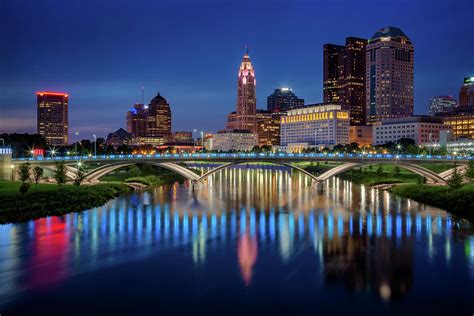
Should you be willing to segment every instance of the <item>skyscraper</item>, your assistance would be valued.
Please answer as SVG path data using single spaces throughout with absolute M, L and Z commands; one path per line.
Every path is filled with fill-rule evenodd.
M 462 110 L 468 110 L 473 108 L 474 106 L 474 77 L 467 77 L 469 78 L 464 78 L 464 82 L 460 90 L 459 95 L 459 109 Z
M 249 57 L 248 48 L 242 59 L 238 74 L 238 84 L 236 110 L 235 116 L 227 122 L 227 129 L 248 130 L 256 134 L 256 81 L 254 69 Z
M 37 92 L 37 133 L 45 137 L 48 144 L 53 145 L 68 145 L 68 94 L 53 92 Z
M 452 96 L 438 96 L 431 99 L 430 100 L 429 109 L 429 113 L 431 116 L 435 116 L 435 114 L 451 112 L 456 108 L 457 102 Z
M 413 115 L 413 108 L 414 100 L 413 93 L 414 71 L 414 48 L 410 40 L 400 28 L 390 26 L 381 29 L 376 32 L 368 42 L 366 50 L 366 90 L 367 122 L 370 123 L 392 118 L 408 117 Z
M 142 137 L 146 136 L 147 126 L 147 122 L 148 108 L 143 105 L 145 104 L 137 103 L 132 110 L 127 112 L 127 132 L 133 134 L 134 137 Z
M 324 79 L 323 88 L 324 102 L 340 104 L 342 109 L 350 111 L 351 119 L 351 125 L 364 125 L 366 121 L 365 86 L 365 52 L 367 41 L 368 40 L 354 37 L 346 38 L 345 46 L 330 44 L 323 45 L 324 65 Z
M 171 122 L 171 112 L 170 107 L 166 99 L 164 98 L 158 93 L 156 97 L 152 99 L 148 107 L 147 120 L 147 137 L 163 137 L 165 141 L 172 141 Z
M 300 99 L 294 94 L 290 88 L 282 88 L 278 89 L 275 89 L 271 95 L 267 97 L 267 107 L 268 111 L 275 113 L 281 112 L 285 112 L 291 109 L 299 107 L 304 106 L 304 99 Z
M 324 103 L 328 103 L 339 104 L 339 61 L 340 57 L 344 50 L 344 46 L 337 45 L 331 44 L 325 44 L 323 47 L 323 97 Z

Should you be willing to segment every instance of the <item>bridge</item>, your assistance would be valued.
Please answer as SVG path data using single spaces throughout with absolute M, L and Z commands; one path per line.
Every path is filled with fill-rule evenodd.
M 454 168 L 445 171 L 439 174 L 420 165 L 425 162 L 448 163 L 456 163 L 458 170 L 462 172 L 469 161 L 474 159 L 474 157 L 466 156 L 405 155 L 387 154 L 368 154 L 360 153 L 356 154 L 336 153 L 303 153 L 299 154 L 281 153 L 196 153 L 192 154 L 167 154 L 145 155 L 114 155 L 50 157 L 20 158 L 10 160 L 12 172 L 22 163 L 28 162 L 33 166 L 40 166 L 48 170 L 54 170 L 57 162 L 63 162 L 66 166 L 66 176 L 72 180 L 76 175 L 78 162 L 99 164 L 99 167 L 85 174 L 84 182 L 98 182 L 101 177 L 115 170 L 135 164 L 148 164 L 169 170 L 180 175 L 189 180 L 194 184 L 200 183 L 216 172 L 235 165 L 253 163 L 269 163 L 283 165 L 298 171 L 319 182 L 355 168 L 373 164 L 394 164 L 425 177 L 429 183 L 440 184 L 445 184 L 453 172 Z M 341 163 L 335 167 L 319 175 L 315 175 L 293 164 L 297 162 L 327 162 Z M 196 174 L 185 165 L 191 162 L 221 163 L 221 165 L 201 175 Z

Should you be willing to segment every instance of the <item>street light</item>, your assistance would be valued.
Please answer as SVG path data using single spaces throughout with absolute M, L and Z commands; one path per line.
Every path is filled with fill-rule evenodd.
M 94 156 L 97 156 L 96 150 L 96 146 L 97 138 L 95 134 L 93 134 L 94 140 Z
M 197 151 L 196 150 L 195 148 L 196 146 L 196 142 L 194 138 L 195 137 L 195 133 L 198 131 L 195 129 L 193 131 L 193 152 Z
M 10 180 L 14 181 L 14 169 L 15 167 L 12 163 L 10 167 L 11 169 L 11 177 L 12 179 Z
M 201 138 L 202 146 L 201 151 L 203 154 L 204 150 L 204 137 L 203 139 L 204 132 L 203 131 L 199 132 L 201 133 Z
M 76 131 L 75 134 L 75 153 L 77 156 L 77 137 L 79 133 Z

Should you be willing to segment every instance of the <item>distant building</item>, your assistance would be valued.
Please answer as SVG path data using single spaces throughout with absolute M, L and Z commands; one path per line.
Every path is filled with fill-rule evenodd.
M 446 145 L 446 148 L 449 153 L 454 154 L 452 153 L 462 154 L 466 153 L 467 154 L 474 154 L 474 140 L 472 139 L 459 139 L 461 140 L 452 141 L 448 141 Z
M 474 113 L 470 112 L 460 112 L 448 114 L 442 117 L 444 123 L 452 128 L 453 135 L 455 140 L 462 138 L 470 139 L 474 139 Z
M 51 92 L 37 92 L 37 133 L 45 137 L 47 143 L 51 145 L 62 146 L 68 144 L 68 107 L 69 95 L 65 93 Z
M 372 126 L 362 125 L 353 125 L 355 126 L 350 126 L 349 133 L 349 143 L 356 143 L 360 146 L 364 146 L 371 145 L 372 143 Z
M 239 67 L 238 78 L 236 110 L 234 114 L 229 115 L 229 118 L 226 129 L 231 130 L 235 129 L 238 130 L 248 130 L 256 134 L 256 81 L 255 72 L 248 53 L 248 48 Z
M 413 117 L 391 119 L 385 120 L 373 126 L 373 145 L 382 145 L 391 142 L 395 143 L 404 138 L 414 140 L 414 144 L 419 144 L 439 142 L 440 138 L 440 131 L 449 130 L 449 126 L 444 125 L 442 119 L 438 117 L 422 116 L 411 116 Z
M 290 88 L 281 88 L 279 89 L 275 89 L 273 93 L 267 97 L 267 110 L 271 112 L 285 112 L 295 108 L 304 106 L 304 99 L 300 99 L 294 94 Z
M 152 99 L 148 107 L 147 118 L 147 128 L 146 137 L 161 137 L 165 139 L 165 141 L 172 141 L 171 122 L 171 112 L 170 107 L 166 99 L 158 93 L 156 97 Z
M 348 37 L 344 46 L 329 44 L 323 45 L 323 60 L 324 64 L 323 71 L 323 94 L 324 102 L 340 104 L 343 110 L 350 110 L 351 125 L 365 125 L 366 119 L 366 90 L 365 86 L 366 82 L 365 78 L 366 72 L 366 50 L 367 40 L 354 37 Z
M 414 48 L 410 40 L 401 29 L 394 27 L 386 27 L 377 31 L 368 42 L 366 49 L 366 107 L 367 123 L 372 123 L 394 118 L 409 117 L 413 115 L 414 95 L 413 91 L 414 81 Z
M 287 114 L 281 117 L 281 146 L 289 146 L 293 143 L 306 144 L 306 147 L 313 146 L 330 146 L 349 143 L 349 124 L 350 122 L 349 111 L 342 110 L 340 105 L 332 104 L 317 104 L 313 105 L 308 105 L 303 108 L 288 111 Z
M 184 131 L 178 131 L 174 133 L 174 135 L 173 140 L 174 138 L 174 143 L 181 144 L 193 144 L 194 142 L 192 135 L 192 132 Z
M 257 110 L 256 116 L 257 118 L 257 127 L 258 145 L 261 146 L 267 145 L 268 146 L 278 146 L 280 143 L 280 121 L 281 113 L 273 113 L 269 111 L 263 110 Z
M 147 122 L 148 108 L 143 105 L 145 104 L 135 104 L 133 109 L 127 112 L 127 131 L 132 134 L 136 137 L 145 137 L 147 132 Z
M 474 108 L 474 77 L 467 77 L 469 78 L 464 78 L 464 82 L 460 90 L 459 95 L 459 108 L 466 110 L 472 111 L 472 108 Z
M 164 145 L 167 141 L 164 137 L 160 136 L 152 137 L 145 136 L 147 137 L 133 137 L 132 141 L 132 145 L 137 146 L 141 146 L 150 145 L 156 147 Z
M 245 151 L 252 150 L 254 146 L 256 146 L 258 141 L 256 133 L 253 133 L 248 130 L 223 130 L 213 135 L 212 148 L 213 150 L 226 151 Z
M 452 112 L 455 108 L 457 105 L 457 101 L 451 96 L 440 96 L 430 99 L 429 109 L 429 113 L 431 116 L 435 116 L 436 114 Z
M 106 144 L 109 146 L 114 146 L 112 147 L 116 148 L 123 145 L 132 145 L 132 141 L 133 135 L 129 133 L 122 128 L 121 128 L 116 131 L 112 133 L 109 133 L 106 140 Z

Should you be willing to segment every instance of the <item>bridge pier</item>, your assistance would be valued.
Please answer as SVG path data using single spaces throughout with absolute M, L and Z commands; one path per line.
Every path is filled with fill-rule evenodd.
M 15 169 L 13 164 L 12 163 L 12 153 L 10 148 L 0 148 L 0 179 L 9 180 L 14 180 L 15 173 Z

